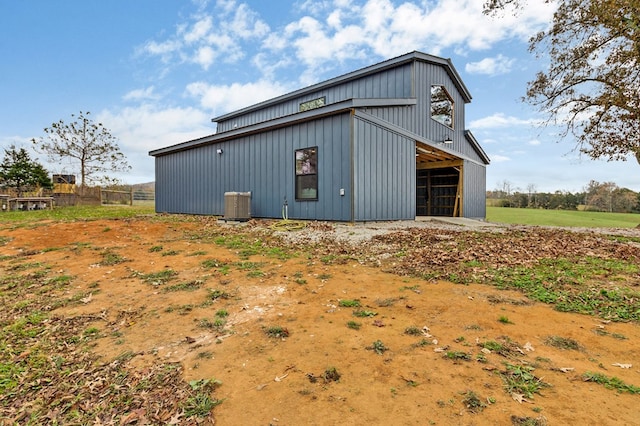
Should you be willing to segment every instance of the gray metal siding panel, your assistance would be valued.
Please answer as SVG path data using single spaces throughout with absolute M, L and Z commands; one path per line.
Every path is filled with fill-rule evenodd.
M 415 127 L 415 106 L 398 106 L 396 107 L 378 107 L 366 108 L 366 112 L 377 117 L 410 131 Z
M 350 195 L 350 114 L 342 114 L 224 142 L 156 157 L 156 212 L 220 215 L 224 215 L 224 193 L 232 191 L 252 192 L 251 211 L 253 217 L 281 218 L 283 199 L 287 197 L 290 218 L 346 221 L 351 220 Z M 295 202 L 295 150 L 318 145 L 319 157 L 318 171 L 319 183 L 319 201 Z M 339 188 L 345 188 L 346 196 L 340 196 Z M 223 149 L 223 155 L 216 154 L 217 149 Z
M 431 64 L 420 62 L 415 62 L 415 83 L 416 97 L 418 101 L 416 107 L 416 117 L 417 127 L 415 132 L 420 135 L 437 142 L 443 141 L 446 136 L 453 136 L 454 143 L 452 149 L 459 151 L 464 143 L 464 100 L 457 90 L 454 83 L 443 67 Z M 454 127 L 453 129 L 436 121 L 431 118 L 430 108 L 431 88 L 432 85 L 442 85 L 453 99 L 454 103 Z
M 396 220 L 409 220 L 415 218 L 415 141 L 391 132 L 364 120 L 355 119 L 354 130 L 354 187 L 355 221 Z
M 469 161 L 465 161 L 463 167 L 463 216 L 469 218 L 486 219 L 486 167 Z
M 299 112 L 300 103 L 326 96 L 326 105 L 352 98 L 408 98 L 411 94 L 411 64 L 406 64 L 399 67 L 386 70 L 367 76 L 361 79 L 345 83 L 316 92 L 269 107 L 227 120 L 219 122 L 217 132 L 233 130 L 237 124 L 238 128 L 293 114 Z

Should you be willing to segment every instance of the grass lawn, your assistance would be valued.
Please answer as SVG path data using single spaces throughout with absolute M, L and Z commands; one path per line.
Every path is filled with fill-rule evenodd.
M 573 211 L 495 207 L 491 207 L 487 206 L 487 221 L 491 222 L 500 223 L 529 225 L 552 226 L 581 227 L 600 228 L 633 228 L 640 225 L 640 214 L 611 213 L 603 212 Z
M 36 222 L 42 220 L 52 220 L 61 221 L 124 218 L 147 214 L 155 214 L 153 203 L 148 203 L 141 205 L 117 205 L 83 206 L 57 207 L 51 210 L 19 211 L 12 211 L 0 213 L 0 223 L 22 224 Z

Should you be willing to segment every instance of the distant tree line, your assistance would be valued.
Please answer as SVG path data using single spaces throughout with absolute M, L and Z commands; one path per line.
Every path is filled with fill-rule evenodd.
M 487 191 L 487 195 L 490 205 L 504 207 L 573 210 L 581 210 L 605 212 L 632 213 L 640 213 L 640 193 L 624 188 L 619 187 L 613 182 L 599 182 L 592 179 L 582 192 L 573 193 L 559 190 L 552 193 L 538 192 L 534 184 L 528 185 L 525 191 L 515 188 L 509 181 L 503 181 L 498 188 L 492 191 Z

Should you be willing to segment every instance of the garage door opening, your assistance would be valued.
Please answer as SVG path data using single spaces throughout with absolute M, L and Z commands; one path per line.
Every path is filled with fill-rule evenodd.
M 428 169 L 418 169 L 416 172 L 416 216 L 438 216 L 457 217 L 461 215 L 460 207 L 461 193 L 461 188 L 460 169 L 456 167 L 446 167 L 448 168 Z

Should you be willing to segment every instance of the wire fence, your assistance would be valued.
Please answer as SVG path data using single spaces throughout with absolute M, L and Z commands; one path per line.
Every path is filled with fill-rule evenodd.
M 62 207 L 70 206 L 107 205 L 152 205 L 155 201 L 155 191 L 147 186 L 140 188 L 133 186 L 120 186 L 116 188 L 88 187 L 83 188 L 75 185 L 67 184 L 63 186 L 57 185 L 52 190 L 42 189 L 31 191 L 22 191 L 19 195 L 13 188 L 0 188 L 0 200 L 4 210 L 17 209 L 19 205 L 32 206 L 40 206 L 35 202 L 41 199 L 53 200 L 52 205 L 49 200 L 47 207 L 53 206 Z M 32 204 L 18 203 L 21 199 L 28 199 Z

